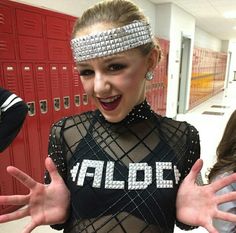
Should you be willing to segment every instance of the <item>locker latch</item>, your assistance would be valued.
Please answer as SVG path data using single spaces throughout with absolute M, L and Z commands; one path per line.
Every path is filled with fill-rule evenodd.
M 35 102 L 27 102 L 28 108 L 28 112 L 29 116 L 34 116 L 35 114 Z
M 64 99 L 64 108 L 67 109 L 70 107 L 70 97 L 68 96 L 66 96 L 62 99 Z
M 60 98 L 54 98 L 54 109 L 55 111 L 59 111 L 60 109 Z
M 80 96 L 79 95 L 75 95 L 74 98 L 75 107 L 76 105 L 77 107 L 80 106 Z
M 83 105 L 87 105 L 88 103 L 88 98 L 87 94 L 83 94 Z
M 47 113 L 48 109 L 47 108 L 47 100 L 40 100 L 39 104 L 40 102 L 40 110 L 42 114 L 43 114 Z

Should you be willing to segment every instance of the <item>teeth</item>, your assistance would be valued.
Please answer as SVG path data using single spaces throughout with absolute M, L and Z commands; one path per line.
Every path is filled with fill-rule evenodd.
M 114 96 L 114 97 L 103 99 L 101 99 L 99 100 L 105 103 L 109 103 L 114 101 L 120 97 L 121 96 Z

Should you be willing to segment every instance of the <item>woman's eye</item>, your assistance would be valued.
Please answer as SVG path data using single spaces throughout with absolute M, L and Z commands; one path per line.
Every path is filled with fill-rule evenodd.
M 82 70 L 78 73 L 80 73 L 80 76 L 90 76 L 94 74 L 94 71 L 92 70 Z
M 110 71 L 118 71 L 124 69 L 126 66 L 122 64 L 110 64 L 112 65 L 108 65 L 110 66 L 108 67 Z

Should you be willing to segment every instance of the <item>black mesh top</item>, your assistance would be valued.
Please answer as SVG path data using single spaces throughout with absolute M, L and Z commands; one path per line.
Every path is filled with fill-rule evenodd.
M 107 232 L 122 233 L 152 233 L 168 233 L 173 232 L 176 221 L 176 213 L 175 204 L 177 192 L 180 184 L 200 155 L 200 148 L 198 132 L 194 127 L 185 122 L 181 122 L 158 115 L 152 111 L 146 100 L 133 109 L 125 119 L 118 123 L 108 123 L 98 110 L 89 112 L 74 116 L 68 117 L 54 124 L 51 131 L 49 145 L 49 155 L 53 160 L 71 193 L 71 214 L 66 224 L 51 226 L 56 229 L 64 229 L 64 233 L 89 233 L 96 232 L 103 233 Z M 192 229 L 192 227 L 176 222 L 183 229 Z M 45 178 L 46 183 L 51 182 L 47 172 Z

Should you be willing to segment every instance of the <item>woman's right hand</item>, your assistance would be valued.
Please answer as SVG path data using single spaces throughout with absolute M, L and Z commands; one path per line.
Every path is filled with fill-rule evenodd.
M 68 216 L 69 208 L 70 197 L 70 193 L 65 184 L 62 178 L 59 174 L 51 158 L 46 158 L 45 162 L 46 168 L 49 173 L 51 178 L 51 182 L 48 186 L 37 182 L 29 176 L 20 170 L 12 166 L 7 167 L 7 172 L 18 180 L 30 190 L 29 194 L 25 195 L 0 196 L 0 205 L 14 205 L 25 206 L 11 213 L 5 214 L 0 216 L 0 223 L 7 222 L 23 218 L 27 216 L 31 216 L 31 222 L 27 225 L 25 227 L 22 233 L 29 233 L 39 225 L 51 225 L 63 223 L 65 222 Z

